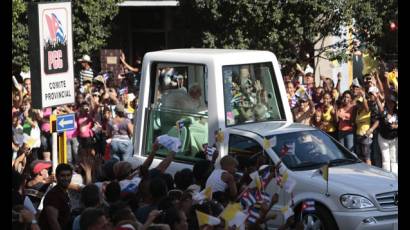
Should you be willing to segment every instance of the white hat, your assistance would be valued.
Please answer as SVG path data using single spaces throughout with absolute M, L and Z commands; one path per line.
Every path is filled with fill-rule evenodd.
M 21 71 L 20 73 L 20 77 L 21 76 L 23 81 L 28 78 L 32 78 L 31 77 L 30 71 L 26 72 Z
M 305 74 L 312 73 L 314 72 L 313 68 L 309 65 L 308 64 L 305 70 Z
M 357 78 L 355 78 L 354 80 L 353 78 L 352 85 L 352 86 L 361 88 L 361 86 Z
M 378 93 L 379 91 L 377 87 L 373 86 L 369 88 L 368 92 L 374 94 L 374 93 Z
M 92 63 L 90 56 L 85 54 L 86 55 L 83 55 L 81 59 L 78 59 L 78 62 L 87 62 Z

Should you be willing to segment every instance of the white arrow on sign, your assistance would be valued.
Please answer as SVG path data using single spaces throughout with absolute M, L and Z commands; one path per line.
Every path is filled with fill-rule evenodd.
M 66 120 L 65 122 L 64 118 L 60 120 L 59 125 L 60 127 L 64 127 L 66 125 L 73 124 L 73 120 Z

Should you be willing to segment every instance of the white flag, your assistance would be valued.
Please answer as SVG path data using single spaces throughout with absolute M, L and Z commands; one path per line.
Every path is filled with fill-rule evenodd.
M 158 143 L 162 145 L 169 150 L 175 152 L 175 153 L 180 151 L 181 146 L 181 142 L 179 138 L 168 136 L 170 135 L 162 135 L 158 137 L 157 136 Z

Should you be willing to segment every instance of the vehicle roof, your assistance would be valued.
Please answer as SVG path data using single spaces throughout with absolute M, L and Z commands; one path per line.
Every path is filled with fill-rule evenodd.
M 242 53 L 240 54 L 249 53 L 255 53 L 266 52 L 268 51 L 256 50 L 251 50 L 231 49 L 222 49 L 202 48 L 187 48 L 183 49 L 173 49 L 165 50 L 150 52 L 151 53 L 162 53 L 183 54 L 192 54 L 218 56 L 228 54 L 235 54 Z
M 315 128 L 310 126 L 305 125 L 298 123 L 291 123 L 284 121 L 272 121 L 268 122 L 252 123 L 240 125 L 232 127 L 230 128 L 243 131 L 247 131 L 255 133 L 261 136 L 269 136 L 273 135 L 278 134 L 293 132 L 311 130 L 315 130 Z
M 156 51 L 147 53 L 144 58 L 153 59 L 168 59 L 177 61 L 186 58 L 188 58 L 194 62 L 198 59 L 207 60 L 213 60 L 217 59 L 224 62 L 228 62 L 234 59 L 240 59 L 253 60 L 257 62 L 261 60 L 272 60 L 273 53 L 269 51 L 255 50 L 224 49 L 197 48 L 189 48 L 187 49 L 175 49 Z

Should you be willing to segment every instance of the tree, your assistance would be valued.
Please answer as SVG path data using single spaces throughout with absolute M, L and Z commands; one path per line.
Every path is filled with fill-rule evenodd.
M 293 63 L 309 56 L 306 61 L 313 63 L 314 56 L 325 55 L 327 50 L 333 51 L 331 58 L 346 58 L 346 51 L 353 47 L 352 42 L 346 39 L 334 44 L 314 50 L 314 44 L 328 36 L 336 36 L 341 37 L 346 36 L 347 31 L 340 29 L 350 26 L 356 17 L 357 31 L 363 31 L 364 27 L 368 33 L 380 36 L 380 28 L 376 28 L 380 23 L 370 26 L 363 22 L 383 21 L 384 14 L 378 15 L 376 10 L 381 10 L 380 5 L 386 2 L 393 2 L 398 0 L 378 0 L 376 5 L 370 0 L 365 1 L 345 0 L 330 0 L 326 1 L 308 0 L 267 0 L 263 1 L 247 0 L 181 0 L 182 13 L 187 17 L 189 32 L 186 37 L 192 46 L 215 48 L 264 49 L 274 51 L 282 63 Z M 374 44 L 377 39 L 371 38 L 367 44 Z M 362 1 L 367 4 L 362 5 Z M 355 34 L 359 37 L 359 33 Z
M 390 53 L 397 53 L 398 49 L 397 30 L 390 30 L 391 21 L 397 24 L 398 18 L 398 4 L 397 0 L 366 0 L 358 1 L 350 0 L 349 5 L 351 6 L 352 18 L 354 18 L 354 29 L 355 27 L 354 35 L 364 44 L 361 46 L 370 49 L 375 56 L 383 56 Z
M 27 26 L 26 5 L 22 0 L 13 0 L 12 5 L 12 69 L 15 74 L 19 72 L 22 67 L 24 71 L 27 70 L 29 66 L 28 53 L 28 30 Z
M 104 47 L 111 34 L 111 22 L 118 13 L 119 9 L 118 3 L 122 2 L 122 0 L 77 0 L 72 2 L 72 8 L 74 56 L 76 59 L 80 57 L 84 54 L 88 54 L 95 57 L 100 48 Z M 28 40 L 29 42 L 27 23 L 27 4 L 30 2 L 39 2 L 32 0 L 13 0 L 13 7 L 12 5 L 13 17 L 12 26 L 13 30 L 12 37 L 13 45 L 12 52 L 13 58 L 12 63 L 14 72 L 18 72 L 22 68 L 27 68 L 29 65 L 28 52 Z
M 98 51 L 107 44 L 107 39 L 111 36 L 112 22 L 115 16 L 118 14 L 119 10 L 118 3 L 122 2 L 122 0 L 77 0 L 72 2 L 73 14 L 73 30 L 74 54 L 75 58 L 79 58 L 84 54 L 91 54 L 92 56 L 96 56 Z

